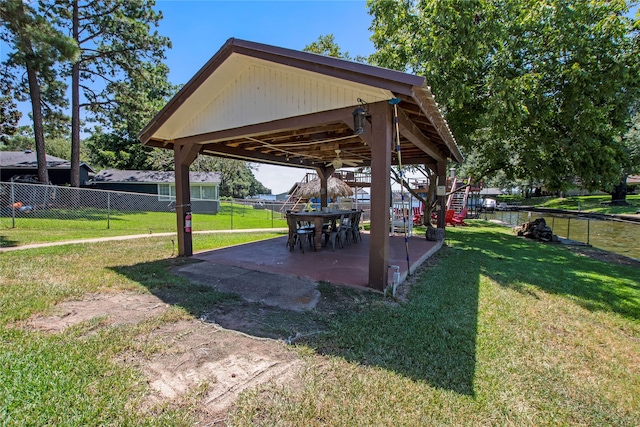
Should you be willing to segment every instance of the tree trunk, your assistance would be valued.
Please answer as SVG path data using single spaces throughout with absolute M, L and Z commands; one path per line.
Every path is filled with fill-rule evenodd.
M 79 92 L 80 68 L 80 61 L 76 61 L 72 66 L 72 78 L 71 82 L 72 90 L 72 98 L 71 102 L 72 110 L 71 137 L 71 158 L 70 185 L 73 187 L 80 187 L 80 115 Z M 72 3 L 73 12 L 72 33 L 74 40 L 78 41 L 79 37 L 78 1 L 74 0 Z
M 627 175 L 625 175 L 621 178 L 621 182 L 619 184 L 615 185 L 611 193 L 611 206 L 625 206 L 629 204 L 626 202 L 627 190 Z
M 32 107 L 33 125 L 35 140 L 37 160 L 38 170 L 38 180 L 42 183 L 49 184 L 48 168 L 46 158 L 45 140 L 44 138 L 43 121 L 41 99 L 41 90 L 38 82 L 36 69 L 28 60 L 26 66 Z

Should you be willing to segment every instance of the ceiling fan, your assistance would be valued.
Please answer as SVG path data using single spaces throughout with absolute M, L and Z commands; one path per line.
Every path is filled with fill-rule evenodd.
M 327 167 L 332 165 L 335 170 L 339 169 L 345 166 L 355 167 L 359 165 L 358 164 L 364 162 L 360 159 L 345 159 L 340 157 L 341 150 L 335 148 L 336 158 L 329 163 L 326 164 Z

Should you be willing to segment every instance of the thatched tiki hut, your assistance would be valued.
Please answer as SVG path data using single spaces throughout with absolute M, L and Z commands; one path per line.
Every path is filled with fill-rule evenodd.
M 353 196 L 353 189 L 343 181 L 336 177 L 332 176 L 327 179 L 326 196 L 331 199 L 334 200 L 340 197 L 348 197 Z M 309 199 L 322 197 L 322 184 L 321 179 L 316 178 L 302 185 L 297 191 L 297 195 L 300 197 Z

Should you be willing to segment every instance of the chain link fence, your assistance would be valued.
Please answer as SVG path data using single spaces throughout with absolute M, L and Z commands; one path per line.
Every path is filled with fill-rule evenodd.
M 554 234 L 562 238 L 581 243 L 636 259 L 640 259 L 640 247 L 637 243 L 640 238 L 640 223 L 613 218 L 593 218 L 587 213 L 583 215 L 574 213 L 547 213 L 530 211 L 520 209 L 516 210 L 487 212 L 480 214 L 479 218 L 487 220 L 489 219 L 498 220 L 513 227 L 517 227 L 539 218 L 543 218 Z
M 156 232 L 174 232 L 177 225 L 174 202 L 166 196 L 149 194 L 34 184 L 0 182 L 0 228 L 40 229 L 45 230 L 111 230 L 119 234 L 130 234 Z M 191 209 L 193 216 L 192 222 L 194 231 L 243 229 L 286 228 L 286 211 L 291 210 L 301 210 L 305 208 L 320 208 L 312 204 L 303 206 L 294 202 L 268 201 L 257 199 L 225 199 L 221 200 L 192 200 Z M 363 221 L 369 219 L 369 204 L 345 201 L 329 205 L 334 209 L 364 209 Z

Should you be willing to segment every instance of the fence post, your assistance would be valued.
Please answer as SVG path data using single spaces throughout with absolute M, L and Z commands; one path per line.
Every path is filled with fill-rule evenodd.
M 231 205 L 231 225 L 230 229 L 233 230 L 233 209 L 233 198 L 232 196 L 230 201 Z
M 590 219 L 588 219 L 587 226 L 587 245 L 590 245 Z
M 572 218 L 568 217 L 567 220 L 568 218 L 567 231 L 567 239 L 569 239 L 570 231 L 570 219 Z
M 15 202 L 16 204 L 15 197 L 15 184 L 12 178 L 11 183 L 11 196 L 12 216 L 12 228 L 15 228 Z
M 107 193 L 107 229 L 110 229 L 110 193 Z
M 271 207 L 270 212 L 271 210 L 271 227 L 274 228 L 274 213 L 275 205 L 274 203 Z

